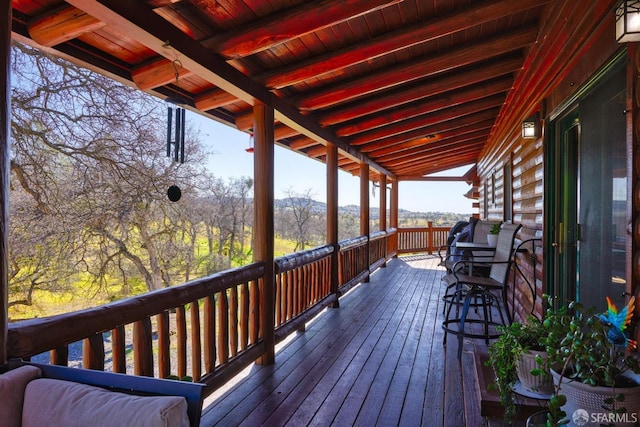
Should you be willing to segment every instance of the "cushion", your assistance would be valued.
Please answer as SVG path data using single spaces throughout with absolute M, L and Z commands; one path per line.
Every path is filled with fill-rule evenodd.
M 153 427 L 164 426 L 189 426 L 186 398 L 178 396 L 139 396 L 116 392 L 84 384 L 48 378 L 32 380 L 27 386 L 25 393 L 22 419 L 23 427 L 48 426 L 82 427 L 145 426 Z
M 41 372 L 39 368 L 32 366 L 22 366 L 0 375 L 0 407 L 1 405 L 0 427 L 20 427 L 22 413 L 24 392 L 27 385 L 32 380 L 41 376 Z

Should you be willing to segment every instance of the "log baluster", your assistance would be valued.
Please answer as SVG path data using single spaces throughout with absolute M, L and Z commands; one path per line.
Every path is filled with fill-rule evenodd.
M 134 322 L 133 327 L 134 368 L 134 374 L 140 376 L 145 376 L 154 377 L 152 339 L 153 341 L 151 321 L 149 317 L 145 317 L 144 319 Z
M 226 291 L 218 292 L 218 325 L 219 329 L 218 334 L 218 355 L 219 363 L 223 364 L 227 362 L 229 358 L 229 328 L 228 305 L 228 300 Z
M 170 335 L 170 316 L 168 311 L 164 311 L 156 315 L 158 342 L 158 374 L 160 378 L 167 378 L 171 373 Z
M 200 322 L 200 307 L 198 301 L 194 301 L 190 307 L 191 333 L 191 368 L 193 381 L 199 381 L 202 374 L 201 353 Z
M 126 373 L 126 340 L 125 329 L 124 325 L 120 325 L 112 330 L 111 334 L 111 347 L 113 366 L 112 371 L 118 373 Z
M 240 285 L 241 296 L 240 294 L 240 342 L 241 350 L 245 350 L 248 346 L 249 334 L 249 299 L 249 289 L 248 282 L 245 282 Z
M 230 356 L 233 357 L 237 355 L 238 349 L 238 297 L 237 286 L 234 286 L 229 289 L 229 325 L 230 327 L 229 334 Z
M 215 295 L 210 295 L 205 298 L 204 303 L 204 363 L 206 372 L 211 373 L 215 370 L 216 362 L 216 322 L 215 318 L 216 314 L 215 303 Z
M 275 325 L 279 325 L 281 322 L 281 294 L 282 296 L 281 289 L 281 273 L 277 273 L 275 279 L 275 295 L 274 310 Z
M 259 309 L 260 305 L 259 296 L 259 288 L 257 280 L 252 280 L 250 283 L 249 293 L 250 295 L 250 302 L 249 329 L 250 341 L 253 345 L 258 342 L 259 338 L 260 328 L 259 330 L 260 322 L 260 314 Z
M 104 342 L 102 332 L 97 334 L 94 334 L 88 337 L 83 340 L 82 363 L 84 369 L 100 370 L 104 371 L 104 361 L 105 357 Z
M 50 363 L 54 365 L 64 366 L 68 366 L 68 346 L 64 345 L 56 348 L 50 351 Z
M 186 314 L 184 305 L 176 308 L 176 319 L 177 341 L 177 376 L 181 378 L 187 375 L 187 335 Z

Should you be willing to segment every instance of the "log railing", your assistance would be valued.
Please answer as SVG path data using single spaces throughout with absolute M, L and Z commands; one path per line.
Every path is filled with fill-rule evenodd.
M 275 315 L 276 341 L 282 340 L 293 330 L 303 329 L 306 322 L 338 297 L 331 294 L 330 278 L 331 272 L 331 255 L 335 249 L 331 246 L 327 245 L 281 257 L 275 260 Z
M 429 222 L 427 227 L 403 228 L 398 228 L 398 244 L 397 246 L 399 254 L 405 253 L 424 252 L 431 254 L 437 251 L 439 247 L 446 245 L 448 235 L 451 226 L 439 227 L 433 226 L 432 222 Z
M 47 351 L 53 364 L 68 365 L 70 344 L 82 341 L 82 366 L 89 369 L 108 370 L 123 373 L 164 378 L 170 375 L 188 376 L 213 387 L 236 373 L 240 368 L 264 352 L 262 342 L 258 335 L 260 330 L 260 301 L 259 282 L 264 273 L 264 263 L 260 262 L 219 273 L 184 284 L 125 299 L 98 307 L 50 317 L 9 324 L 8 353 L 11 358 L 27 358 Z
M 342 293 L 356 284 L 364 280 L 369 274 L 369 266 L 367 258 L 367 244 L 368 240 L 366 236 L 363 236 L 339 242 L 339 263 L 338 268 L 339 284 L 339 288 Z
M 369 271 L 371 272 L 375 270 L 381 266 L 386 262 L 387 244 L 387 233 L 384 231 L 377 231 L 379 232 L 371 233 L 369 241 L 369 260 L 370 266 Z
M 18 322 L 9 325 L 8 354 L 10 358 L 27 359 L 48 351 L 51 364 L 67 365 L 81 359 L 84 368 L 164 378 L 170 375 L 188 376 L 207 385 L 207 394 L 265 353 L 265 347 L 261 336 L 260 313 L 262 289 L 261 284 L 265 269 L 263 261 L 219 273 L 184 284 L 129 298 L 94 308 L 50 317 Z M 339 293 L 331 293 L 331 262 L 334 246 L 328 245 L 278 258 L 275 262 L 275 323 L 276 339 L 281 340 L 292 331 L 304 329 L 305 322 L 332 303 L 350 287 L 365 280 L 373 270 L 398 253 L 434 250 L 446 241 L 448 227 L 394 229 L 338 242 Z

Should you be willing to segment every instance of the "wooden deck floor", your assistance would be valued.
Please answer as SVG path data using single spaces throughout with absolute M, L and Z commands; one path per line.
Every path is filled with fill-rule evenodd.
M 307 325 L 305 333 L 298 333 L 278 349 L 275 366 L 251 366 L 239 377 L 206 400 L 201 426 L 282 426 L 286 425 L 351 426 L 483 426 L 485 422 L 480 415 L 477 385 L 470 377 L 475 377 L 473 354 L 465 348 L 461 364 L 456 358 L 457 344 L 455 337 L 449 337 L 447 346 L 443 346 L 441 293 L 445 290 L 440 279 L 444 271 L 437 267 L 437 256 L 409 256 L 391 260 L 386 268 L 381 269 L 372 275 L 370 282 L 361 284 L 342 297 L 340 309 L 328 309 Z

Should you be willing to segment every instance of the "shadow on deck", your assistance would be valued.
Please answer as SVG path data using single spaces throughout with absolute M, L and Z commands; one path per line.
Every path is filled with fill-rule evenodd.
M 359 285 L 341 298 L 339 309 L 327 309 L 308 324 L 305 332 L 295 334 L 277 348 L 275 366 L 253 365 L 206 400 L 201 426 L 259 426 L 305 425 L 366 426 L 422 425 L 429 426 L 487 426 L 480 414 L 480 404 L 472 343 L 465 343 L 461 364 L 456 358 L 457 340 L 451 336 L 443 347 L 442 315 L 443 270 L 437 267 L 438 257 L 421 255 L 401 257 L 390 261 L 387 268 L 380 269 L 371 276 L 370 282 Z M 485 346 L 481 340 L 476 345 Z

